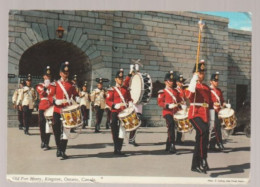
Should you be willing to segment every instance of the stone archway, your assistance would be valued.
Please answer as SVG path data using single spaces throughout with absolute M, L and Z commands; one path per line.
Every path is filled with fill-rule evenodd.
M 21 57 L 19 65 L 19 75 L 26 75 L 30 73 L 33 76 L 38 76 L 42 75 L 43 69 L 48 65 L 52 67 L 53 73 L 53 78 L 57 80 L 59 77 L 59 72 L 60 64 L 66 61 L 70 62 L 71 71 L 70 72 L 70 76 L 77 74 L 79 79 L 79 83 L 81 83 L 85 80 L 90 80 L 91 76 L 90 77 L 91 68 L 90 61 L 87 55 L 80 49 L 76 46 L 71 43 L 65 41 L 59 40 L 47 40 L 38 43 L 32 46 L 25 51 Z

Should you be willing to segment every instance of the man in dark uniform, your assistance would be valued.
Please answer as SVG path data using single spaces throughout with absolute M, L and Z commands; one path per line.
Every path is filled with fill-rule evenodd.
M 68 140 L 65 137 L 61 136 L 61 135 L 63 131 L 63 127 L 61 119 L 61 109 L 72 104 L 71 100 L 70 100 L 73 95 L 73 99 L 79 102 L 80 98 L 79 100 L 78 94 L 72 82 L 68 80 L 69 74 L 69 62 L 66 62 L 61 64 L 60 71 L 60 80 L 56 81 L 55 83 L 56 87 L 55 89 L 56 99 L 53 100 L 54 107 L 53 120 L 54 123 L 53 128 L 55 139 L 55 140 L 57 147 L 57 151 L 56 156 L 58 157 L 62 157 L 63 159 L 67 159 L 68 157 L 65 153 L 67 145 Z
M 18 112 L 18 113 L 19 129 L 22 130 L 23 130 L 23 114 L 22 107 L 21 103 L 18 103 L 19 98 L 20 98 L 23 91 L 23 86 L 24 88 L 25 83 L 23 79 L 21 79 L 19 84 L 19 88 L 15 90 L 14 95 L 13 93 L 12 102 L 15 110 L 16 108 Z
M 157 102 L 158 100 L 158 105 L 163 108 L 162 114 L 166 121 L 167 126 L 168 130 L 168 135 L 166 143 L 166 152 L 167 150 L 170 154 L 174 154 L 176 153 L 175 142 L 175 123 L 174 121 L 173 116 L 178 110 L 178 106 L 181 101 L 179 94 L 175 89 L 173 89 L 174 82 L 174 78 L 173 71 L 171 71 L 165 75 L 165 77 L 164 81 L 166 86 L 165 89 L 159 91 L 158 93 L 158 97 Z
M 32 119 L 32 112 L 34 107 L 35 101 L 37 98 L 36 92 L 35 92 L 34 88 L 31 87 L 31 83 L 32 79 L 30 74 L 29 73 L 26 82 L 26 86 L 23 87 L 23 92 L 22 92 L 20 97 L 19 98 L 18 103 L 21 103 L 23 112 L 24 126 L 25 126 L 24 133 L 27 135 L 29 135 L 29 127 L 31 123 Z
M 96 115 L 95 133 L 99 133 L 100 131 L 100 126 L 103 116 L 104 110 L 106 106 L 105 100 L 106 96 L 106 92 L 103 88 L 103 82 L 107 80 L 108 79 L 98 78 L 96 80 L 97 84 L 97 88 L 93 90 L 90 97 L 91 97 L 91 100 L 93 103 Z
M 191 170 L 195 172 L 204 173 L 209 169 L 207 161 L 207 154 L 208 150 L 207 147 L 209 140 L 209 111 L 212 107 L 212 103 L 210 89 L 206 84 L 202 83 L 204 79 L 205 64 L 203 59 L 198 64 L 198 69 L 195 73 L 196 68 L 196 64 L 193 71 L 194 73 L 188 88 L 186 91 L 186 96 L 190 102 L 190 107 L 188 117 L 193 126 L 196 131 L 196 140 L 195 147 L 193 155 L 192 164 Z
M 213 121 L 212 119 L 210 126 L 214 127 L 213 128 L 211 132 L 211 137 L 209 144 L 209 150 L 214 151 L 223 151 L 224 149 L 222 138 L 221 129 L 221 122 L 219 118 L 218 119 L 218 114 L 221 108 L 226 107 L 230 108 L 231 106 L 230 104 L 226 104 L 224 101 L 223 95 L 221 89 L 218 88 L 219 76 L 219 72 L 217 72 L 211 75 L 210 83 L 211 95 L 214 109 L 212 112 L 214 113 L 211 115 L 215 115 L 215 120 Z M 216 143 L 219 148 L 219 150 L 216 149 Z
M 187 107 L 186 100 L 185 91 L 183 87 L 183 85 L 186 79 L 184 79 L 182 74 L 178 76 L 176 80 L 176 88 L 175 88 L 179 94 L 179 95 L 181 99 L 181 103 L 183 109 L 184 107 L 185 111 Z M 179 132 L 177 131 L 176 143 L 178 144 L 182 144 L 183 143 L 182 140 L 183 133 L 181 132 Z
M 48 150 L 50 149 L 49 145 L 50 137 L 51 133 L 46 133 L 46 120 L 44 114 L 44 113 L 48 108 L 52 106 L 52 102 L 53 102 L 52 96 L 54 95 L 55 85 L 54 83 L 51 83 L 51 71 L 50 66 L 47 66 L 44 71 L 43 77 L 44 81 L 43 83 L 39 83 L 36 87 L 36 89 L 38 93 L 40 98 L 39 109 L 39 124 L 40 130 L 41 144 L 41 148 L 44 148 L 44 150 Z
M 121 111 L 125 109 L 127 107 L 124 105 L 128 105 L 132 100 L 130 95 L 130 91 L 128 90 L 130 78 L 131 78 L 131 74 L 129 74 L 126 78 L 124 82 L 123 80 L 124 76 L 123 73 L 123 69 L 119 69 L 121 70 L 116 73 L 116 77 L 115 80 L 116 84 L 115 86 L 108 89 L 108 91 L 106 99 L 106 103 L 111 109 L 112 122 L 111 123 L 111 129 L 114 145 L 114 154 L 117 155 L 123 155 L 125 154 L 121 152 L 123 142 L 123 138 L 119 138 L 119 126 L 118 121 L 119 123 L 118 115 Z

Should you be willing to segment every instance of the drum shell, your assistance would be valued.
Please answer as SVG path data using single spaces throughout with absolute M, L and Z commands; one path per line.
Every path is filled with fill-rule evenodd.
M 63 109 L 62 109 L 61 113 L 63 124 L 64 127 L 69 128 L 73 128 L 83 124 L 81 110 L 79 105 L 77 104 L 73 105 L 71 105 L 66 107 Z
M 236 127 L 237 123 L 236 121 L 237 121 L 235 114 L 235 111 L 233 109 L 225 108 L 223 109 L 222 109 L 218 112 L 218 116 L 222 121 L 222 123 L 221 123 L 224 127 L 224 129 L 229 130 L 234 129 Z
M 173 117 L 175 122 L 176 126 L 178 132 L 184 132 L 182 133 L 190 132 L 193 128 L 193 127 L 188 118 L 188 111 L 184 110 L 179 110 L 181 111 L 176 112 Z
M 127 132 L 135 130 L 141 125 L 141 122 L 136 113 L 133 107 L 129 107 L 125 109 L 118 114 L 118 118 L 120 119 L 122 125 L 125 129 Z

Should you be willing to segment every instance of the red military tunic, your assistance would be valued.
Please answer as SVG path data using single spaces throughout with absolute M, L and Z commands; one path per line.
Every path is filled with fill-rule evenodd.
M 220 109 L 222 108 L 219 108 L 223 105 L 224 101 L 223 95 L 221 89 L 217 88 L 210 87 L 211 89 L 211 96 L 213 104 L 213 106 L 216 112 L 219 112 Z M 218 103 L 220 105 L 215 105 Z
M 181 98 L 180 98 L 179 94 L 176 89 L 169 88 L 165 88 L 165 89 L 159 91 L 158 93 L 158 97 L 157 101 L 159 106 L 163 108 L 162 115 L 163 113 L 163 117 L 164 116 L 168 114 L 172 115 L 176 113 L 178 111 L 178 107 L 175 107 L 171 109 L 168 109 L 167 106 L 168 104 L 172 104 L 172 103 L 176 104 L 181 102 Z M 175 96 L 176 100 L 174 100 L 172 96 L 165 90 L 167 89 Z
M 55 83 L 50 83 L 46 90 L 44 90 L 45 86 L 44 88 L 44 83 L 39 83 L 36 87 L 36 89 L 38 93 L 40 98 L 40 102 L 38 108 L 40 110 L 45 110 L 49 108 L 52 104 L 53 102 L 53 98 L 52 98 L 54 94 L 55 90 Z
M 108 89 L 106 100 L 106 104 L 111 108 L 111 112 L 115 112 L 119 113 L 120 112 L 126 108 L 125 106 L 122 106 L 118 109 L 114 109 L 114 105 L 119 103 L 123 103 L 123 102 L 120 97 L 118 93 L 114 87 L 110 87 L 112 88 Z M 126 103 L 133 100 L 132 99 L 130 93 L 130 91 L 128 89 L 130 78 L 131 77 L 127 76 L 122 87 L 117 87 L 119 91 L 121 91 L 123 97 Z
M 190 92 L 187 88 L 186 93 L 186 97 L 189 99 L 190 103 L 190 107 L 188 115 L 188 119 L 191 119 L 196 117 L 200 117 L 203 121 L 207 123 L 209 120 L 209 109 L 212 109 L 212 103 L 210 89 L 206 84 L 197 82 L 196 87 L 195 93 Z M 202 106 L 198 106 L 195 104 L 203 104 L 201 103 L 205 103 L 209 106 L 206 107 Z
M 79 95 L 78 94 L 75 88 L 75 86 L 73 86 L 73 83 L 67 80 L 68 81 L 64 81 L 61 79 L 59 80 L 67 92 L 69 99 L 71 99 L 72 95 L 74 100 L 75 100 L 75 97 Z M 65 95 L 58 82 L 58 81 L 55 82 L 56 86 L 55 92 L 56 96 L 56 100 L 63 100 L 65 101 L 67 99 Z M 69 105 L 69 103 L 67 102 L 62 103 L 64 104 L 58 105 L 54 105 L 54 112 L 59 113 L 61 113 L 61 109 Z

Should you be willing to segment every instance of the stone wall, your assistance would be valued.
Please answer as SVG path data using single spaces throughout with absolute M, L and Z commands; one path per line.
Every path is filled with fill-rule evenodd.
M 129 66 L 132 60 L 140 59 L 143 66 L 140 71 L 149 73 L 151 75 L 153 82 L 158 81 L 163 82 L 163 77 L 167 71 L 172 70 L 177 74 L 182 73 L 186 79 L 190 79 L 192 75 L 192 70 L 196 60 L 198 37 L 198 21 L 201 16 L 206 24 L 203 30 L 202 35 L 200 59 L 205 59 L 207 64 L 206 81 L 208 84 L 211 73 L 218 71 L 220 72 L 220 87 L 224 92 L 224 98 L 231 97 L 236 93 L 228 90 L 230 82 L 233 78 L 233 74 L 230 74 L 230 53 L 234 53 L 229 47 L 244 45 L 246 51 L 244 56 L 237 59 L 237 57 L 233 58 L 241 67 L 244 63 L 251 64 L 251 57 L 248 53 L 252 48 L 246 48 L 243 42 L 236 42 L 246 40 L 249 46 L 251 41 L 247 40 L 249 36 L 248 33 L 232 34 L 236 32 L 228 30 L 228 19 L 212 16 L 188 12 L 163 12 L 141 11 L 45 11 L 27 11 L 11 10 L 9 18 L 9 52 L 8 73 L 19 75 L 19 63 L 25 51 L 37 44 L 51 40 L 64 41 L 67 45 L 71 45 L 75 46 L 87 56 L 92 69 L 86 69 L 83 73 L 88 74 L 91 80 L 102 76 L 112 80 L 110 84 L 114 84 L 114 75 L 119 68 L 124 68 L 126 72 L 129 71 Z M 165 125 L 165 121 L 162 119 L 161 110 L 157 105 L 156 98 L 152 98 L 150 103 L 144 107 L 144 115 L 148 121 L 147 125 Z M 60 24 L 65 30 L 64 38 L 60 39 L 55 36 L 55 31 Z M 9 85 L 16 81 L 9 79 Z M 93 88 L 96 84 L 92 81 Z M 251 75 L 249 70 L 246 74 Z M 231 103 L 235 103 L 234 98 Z

